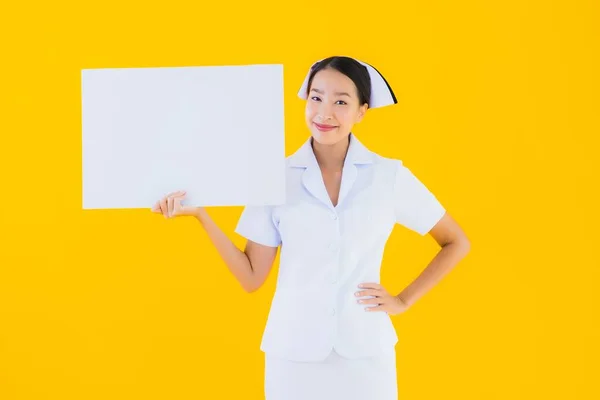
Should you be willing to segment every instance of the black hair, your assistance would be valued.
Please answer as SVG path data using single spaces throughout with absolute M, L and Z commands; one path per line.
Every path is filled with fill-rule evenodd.
M 314 64 L 310 72 L 307 88 L 307 97 L 309 93 L 312 80 L 318 71 L 328 68 L 334 69 L 350 78 L 356 86 L 360 105 L 370 102 L 371 94 L 371 81 L 369 73 L 366 67 L 359 62 L 352 58 L 343 56 L 332 56 Z

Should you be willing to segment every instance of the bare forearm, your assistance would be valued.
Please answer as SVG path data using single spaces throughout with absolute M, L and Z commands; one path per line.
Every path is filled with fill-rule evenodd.
M 209 216 L 206 210 L 202 209 L 197 212 L 196 218 L 205 230 L 212 243 L 232 274 L 233 274 L 246 291 L 252 291 L 254 287 L 255 276 L 253 272 L 249 258 L 244 251 L 240 250 Z
M 426 293 L 430 290 L 462 260 L 469 251 L 469 246 L 468 242 L 456 242 L 448 244 L 441 248 L 437 254 L 417 278 L 400 293 L 397 296 L 404 302 L 409 305 L 413 304 Z

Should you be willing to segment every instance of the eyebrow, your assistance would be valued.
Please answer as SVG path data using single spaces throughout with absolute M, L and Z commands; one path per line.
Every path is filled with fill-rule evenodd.
M 348 93 L 344 92 L 335 92 L 337 93 L 333 93 L 337 96 L 346 96 L 351 97 Z M 318 89 L 314 88 L 312 88 L 311 91 L 314 91 L 320 94 L 324 94 L 324 92 Z

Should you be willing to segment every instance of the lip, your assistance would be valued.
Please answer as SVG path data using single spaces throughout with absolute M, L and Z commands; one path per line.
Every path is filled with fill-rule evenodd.
M 338 127 L 336 126 L 319 124 L 314 122 L 312 123 L 321 131 L 329 131 L 334 129 Z

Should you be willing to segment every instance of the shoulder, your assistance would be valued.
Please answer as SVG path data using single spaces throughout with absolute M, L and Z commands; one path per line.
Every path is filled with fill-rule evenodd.
M 372 155 L 373 165 L 378 173 L 385 173 L 389 175 L 394 178 L 400 169 L 403 168 L 403 162 L 400 158 L 387 157 L 373 152 Z

